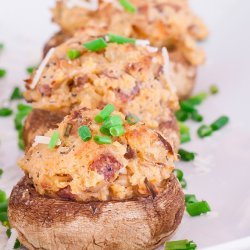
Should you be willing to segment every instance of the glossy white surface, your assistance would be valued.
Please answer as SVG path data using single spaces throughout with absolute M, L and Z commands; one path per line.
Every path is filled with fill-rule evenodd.
M 221 115 L 225 114 L 229 116 L 231 120 L 230 125 L 210 138 L 200 140 L 194 135 L 198 124 L 190 123 L 193 133 L 193 142 L 182 147 L 197 152 L 201 163 L 178 164 L 184 170 L 188 185 L 187 193 L 195 193 L 199 199 L 206 199 L 210 204 L 213 211 L 210 215 L 193 218 L 189 218 L 186 214 L 180 228 L 175 236 L 176 240 L 186 238 L 195 241 L 201 249 L 245 237 L 250 236 L 250 131 L 249 127 L 250 121 L 249 109 L 250 105 L 249 95 L 250 91 L 250 31 L 249 27 L 250 21 L 250 0 L 191 0 L 192 6 L 206 22 L 210 30 L 210 38 L 201 45 L 206 49 L 208 59 L 206 65 L 200 68 L 196 91 L 207 90 L 211 83 L 216 83 L 220 89 L 220 94 L 209 98 L 200 108 L 201 113 L 205 115 L 205 123 L 210 123 Z M 14 85 L 23 85 L 22 80 L 26 78 L 25 68 L 38 62 L 40 57 L 43 44 L 56 29 L 51 23 L 48 8 L 54 2 L 47 0 L 9 0 L 1 2 L 0 13 L 0 41 L 5 43 L 6 47 L 0 56 L 0 66 L 8 69 L 8 76 L 0 81 L 0 102 L 8 98 Z M 0 120 L 0 166 L 6 171 L 0 181 L 0 188 L 10 193 L 12 187 L 23 173 L 16 167 L 16 161 L 21 154 L 17 149 L 16 134 L 13 124 L 13 117 Z M 249 248 L 241 248 L 240 243 L 236 243 L 232 249 L 250 249 L 249 242 L 245 241 Z M 220 246 L 215 249 L 229 249 Z M 3 242 L 0 237 L 0 250 Z

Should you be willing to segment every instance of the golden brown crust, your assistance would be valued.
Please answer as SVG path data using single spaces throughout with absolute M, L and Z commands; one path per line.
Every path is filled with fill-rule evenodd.
M 29 178 L 25 177 L 14 187 L 10 197 L 8 215 L 11 226 L 17 230 L 22 244 L 29 249 L 110 249 L 154 249 L 173 234 L 180 222 L 184 211 L 184 196 L 181 188 L 176 178 L 172 175 L 167 181 L 165 191 L 154 198 L 153 197 L 141 198 L 119 202 L 112 201 L 106 202 L 93 202 L 83 203 L 45 197 L 38 194 L 32 184 Z
M 54 129 L 57 128 L 57 124 L 61 122 L 64 118 L 65 114 L 57 112 L 52 112 L 44 110 L 34 109 L 33 109 L 31 113 L 28 116 L 25 122 L 24 127 L 24 132 L 23 132 L 26 149 L 30 148 L 34 140 L 36 135 L 42 135 L 50 129 Z

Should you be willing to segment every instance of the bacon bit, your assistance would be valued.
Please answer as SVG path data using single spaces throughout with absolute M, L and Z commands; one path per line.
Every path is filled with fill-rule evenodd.
M 146 187 L 150 193 L 153 199 L 157 196 L 157 191 L 155 187 L 152 183 L 149 182 L 147 178 L 145 178 L 144 182 Z
M 124 155 L 125 158 L 127 159 L 131 159 L 136 158 L 137 155 L 136 154 L 135 150 L 133 150 L 128 144 L 127 146 L 127 151 Z
M 52 93 L 52 89 L 51 88 L 48 84 L 45 84 L 41 86 L 40 85 L 38 89 L 42 96 L 45 96 L 50 97 Z
M 121 91 L 121 89 L 119 89 L 116 91 L 118 96 L 121 100 L 123 102 L 127 102 L 134 99 L 137 96 L 140 91 L 139 85 L 137 82 L 136 84 L 133 88 L 130 94 L 127 94 Z
M 74 82 L 77 87 L 81 87 L 85 85 L 88 81 L 88 76 L 87 75 L 83 75 L 85 76 L 77 77 L 74 81 Z
M 161 141 L 168 152 L 170 152 L 173 156 L 174 154 L 174 153 L 173 149 L 171 145 L 161 134 L 157 132 L 158 137 Z
M 61 189 L 56 193 L 60 198 L 68 200 L 76 200 L 76 195 L 72 194 L 71 188 L 69 185 L 67 186 L 66 187 Z
M 110 181 L 115 175 L 115 173 L 119 171 L 123 166 L 113 155 L 109 154 L 101 154 L 98 160 L 93 161 L 91 165 L 90 164 L 90 169 L 96 171 L 100 174 L 104 175 L 104 179 L 108 181 Z

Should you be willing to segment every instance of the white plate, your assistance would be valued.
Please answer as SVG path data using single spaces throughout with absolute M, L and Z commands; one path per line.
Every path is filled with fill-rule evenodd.
M 190 123 L 194 134 L 192 143 L 182 146 L 199 154 L 200 163 L 194 167 L 194 163 L 180 164 L 188 181 L 188 188 L 187 192 L 196 194 L 198 198 L 208 200 L 213 210 L 211 214 L 190 219 L 186 214 L 180 228 L 175 236 L 175 240 L 186 238 L 195 241 L 201 249 L 250 236 L 250 134 L 249 130 L 250 118 L 250 95 L 250 31 L 249 27 L 250 21 L 250 0 L 191 0 L 192 6 L 206 22 L 211 32 L 209 39 L 201 45 L 206 49 L 208 59 L 206 65 L 200 68 L 196 91 L 207 90 L 210 84 L 215 83 L 220 87 L 220 94 L 209 98 L 200 108 L 201 113 L 205 115 L 205 122 L 210 123 L 218 117 L 225 114 L 229 116 L 231 120 L 230 125 L 210 138 L 202 140 L 198 139 L 195 134 L 198 124 Z M 0 67 L 5 67 L 8 71 L 8 76 L 0 81 L 0 101 L 8 98 L 14 85 L 23 85 L 22 80 L 26 78 L 25 68 L 38 62 L 40 57 L 43 44 L 57 28 L 49 22 L 51 18 L 48 9 L 53 2 L 48 0 L 9 0 L 1 2 L 0 13 L 0 41 L 4 42 L 6 47 L 0 57 Z M 9 195 L 12 187 L 22 175 L 21 171 L 16 167 L 16 161 L 21 154 L 17 149 L 16 134 L 13 125 L 13 118 L 0 119 L 0 166 L 6 171 L 0 181 L 0 189 L 5 189 Z M 242 244 L 238 242 L 230 244 L 231 249 L 250 249 L 249 239 L 245 239 Z M 215 249 L 230 249 L 220 245 Z

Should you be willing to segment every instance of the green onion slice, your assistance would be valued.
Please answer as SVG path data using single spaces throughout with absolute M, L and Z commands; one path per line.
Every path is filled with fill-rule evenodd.
M 183 149 L 179 149 L 178 154 L 179 154 L 182 161 L 193 161 L 195 158 L 195 153 L 191 152 L 189 152 Z
M 54 149 L 57 144 L 57 143 L 59 140 L 59 134 L 56 130 L 52 135 L 49 143 L 49 149 Z
M 2 190 L 0 190 L 0 202 L 3 202 L 7 200 L 6 193 Z
M 179 169 L 175 169 L 174 172 L 175 175 L 180 182 L 182 180 L 184 175 L 183 173 L 184 172 Z
M 113 43 L 122 44 L 130 43 L 135 44 L 136 40 L 137 39 L 129 38 L 113 34 L 109 34 L 111 33 L 107 34 L 107 38 L 109 43 Z
M 226 125 L 227 123 L 228 125 L 229 119 L 227 116 L 221 116 L 221 117 L 216 120 L 216 121 L 211 124 L 211 127 L 213 131 L 216 131 L 220 129 Z
M 219 91 L 218 87 L 215 85 L 211 85 L 210 88 L 210 93 L 213 95 L 217 94 Z
M 131 4 L 128 0 L 119 0 L 119 2 L 126 11 L 131 13 L 135 13 L 137 10 L 135 6 Z
M 30 66 L 26 68 L 26 72 L 29 74 L 31 74 L 36 70 L 37 66 Z
M 183 178 L 180 182 L 181 185 L 183 189 L 187 187 L 187 183 L 185 179 Z
M 125 118 L 128 124 L 133 125 L 139 122 L 140 121 L 139 117 L 133 114 L 130 114 L 125 117 L 127 118 Z
M 103 136 L 97 135 L 95 137 L 94 135 L 94 140 L 96 143 L 101 145 L 102 144 L 111 144 L 112 142 L 111 138 L 107 136 Z
M 97 52 L 102 50 L 106 48 L 107 46 L 107 44 L 103 38 L 98 38 L 98 39 L 88 42 L 82 45 L 84 46 L 84 47 L 90 51 Z
M 198 130 L 197 132 L 199 137 L 202 138 L 207 137 L 211 135 L 212 135 L 213 131 L 212 127 L 211 126 L 203 125 L 198 129 Z
M 78 133 L 80 137 L 81 137 L 84 142 L 85 140 L 85 142 L 90 140 L 92 137 L 91 132 L 88 126 L 82 126 L 78 128 Z
M 185 111 L 181 109 L 177 111 L 176 111 L 175 115 L 178 121 L 183 122 L 187 120 L 189 116 L 189 114 Z
M 68 58 L 71 60 L 73 60 L 79 58 L 81 56 L 81 52 L 75 49 L 71 49 L 73 50 L 69 50 L 67 53 Z
M 202 103 L 207 97 L 208 96 L 206 92 L 202 92 L 198 94 L 197 94 L 194 96 L 193 96 L 186 100 L 189 104 L 194 105 L 198 105 Z
M 187 100 L 183 101 L 181 101 L 180 104 L 182 110 L 189 113 L 190 112 L 192 112 L 196 110 L 194 106 L 194 104 L 193 104 Z
M 95 117 L 95 121 L 98 123 L 101 123 L 105 121 L 111 114 L 115 109 L 114 105 L 110 104 L 106 105 L 102 111 Z
M 122 126 L 113 126 L 115 127 L 111 127 L 110 130 L 110 134 L 115 137 L 116 137 L 124 135 L 125 131 L 124 127 Z
M 109 129 L 116 126 L 121 126 L 123 125 L 123 121 L 121 117 L 118 115 L 113 115 L 115 116 L 111 116 L 107 118 L 104 122 L 102 126 L 103 127 L 107 129 Z
M 191 119 L 194 121 L 199 122 L 203 121 L 203 116 L 199 114 L 197 110 L 196 110 L 192 112 L 191 115 Z
M 198 216 L 204 213 L 206 213 L 210 211 L 211 211 L 211 209 L 209 205 L 206 201 L 198 201 L 200 202 L 196 202 L 192 203 L 190 202 L 186 204 L 186 209 L 189 215 L 193 217 L 194 216 Z
M 186 205 L 188 203 L 195 203 L 199 201 L 197 200 L 195 195 L 193 194 L 186 194 L 185 197 L 185 201 Z
M 6 74 L 7 73 L 5 69 L 0 68 L 0 78 L 3 78 Z
M 9 116 L 14 112 L 9 108 L 0 108 L 0 117 L 5 117 Z
M 197 246 L 193 241 L 183 240 L 178 240 L 180 241 L 175 241 L 167 242 L 165 243 L 164 248 L 166 250 L 194 250 L 198 247 Z
M 0 177 L 1 177 L 3 173 L 3 169 L 0 169 Z
M 10 97 L 10 100 L 16 100 L 23 99 L 23 96 L 22 92 L 19 87 L 15 87 Z

